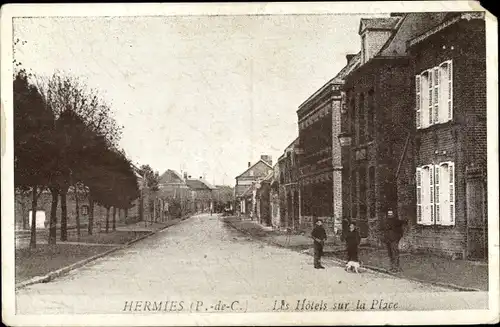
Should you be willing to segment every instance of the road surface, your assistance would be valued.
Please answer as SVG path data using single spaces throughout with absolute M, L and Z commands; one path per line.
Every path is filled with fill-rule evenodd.
M 265 244 L 251 239 L 223 223 L 218 216 L 198 215 L 181 222 L 125 249 L 120 250 L 47 283 L 36 284 L 20 290 L 16 294 L 16 309 L 19 314 L 127 313 L 140 311 L 183 312 L 215 311 L 224 309 L 251 312 L 275 310 L 353 310 L 361 303 L 374 310 L 404 309 L 469 308 L 485 305 L 486 293 L 453 292 L 449 290 L 373 272 L 365 272 L 358 275 L 345 272 L 342 267 L 328 261 L 323 261 L 327 269 L 322 270 L 312 269 L 312 256 Z M 341 303 L 349 303 L 346 308 L 341 308 Z

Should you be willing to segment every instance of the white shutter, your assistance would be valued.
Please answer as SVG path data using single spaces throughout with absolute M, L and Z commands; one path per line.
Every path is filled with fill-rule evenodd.
M 421 224 L 422 222 L 422 169 L 418 167 L 416 169 L 416 199 L 417 219 L 417 224 Z
M 433 115 L 433 71 L 431 68 L 428 72 L 428 117 L 425 118 L 428 119 L 428 125 L 432 125 L 434 116 Z
M 416 120 L 416 128 L 419 129 L 421 128 L 421 83 L 421 79 L 420 75 L 416 75 L 415 79 L 416 95 L 416 100 L 415 98 L 416 104 L 416 116 L 415 114 Z
M 430 164 L 429 169 L 429 194 L 430 194 L 429 198 L 430 202 L 429 204 L 430 220 L 430 224 L 434 224 L 435 222 L 435 211 L 434 202 L 435 198 L 434 181 L 434 166 Z
M 433 96 L 434 100 L 433 99 L 434 106 L 433 110 L 434 116 L 433 123 L 435 124 L 439 123 L 439 103 L 440 95 L 440 71 L 439 67 L 435 67 L 434 70 L 434 92 Z
M 440 200 L 441 195 L 440 184 L 440 168 L 439 164 L 434 166 L 435 172 L 434 186 L 435 194 L 435 204 L 434 202 L 435 210 L 435 218 L 436 224 L 441 224 Z
M 442 219 L 441 224 L 443 225 L 450 226 L 455 225 L 455 186 L 454 166 L 454 162 L 443 162 L 440 167 L 441 173 L 441 211 Z
M 448 120 L 452 120 L 453 118 L 453 75 L 452 60 L 449 60 L 447 65 L 448 73 L 448 99 L 447 103 L 448 107 Z
M 455 175 L 454 164 L 453 162 L 449 162 L 449 217 L 450 225 L 455 225 Z

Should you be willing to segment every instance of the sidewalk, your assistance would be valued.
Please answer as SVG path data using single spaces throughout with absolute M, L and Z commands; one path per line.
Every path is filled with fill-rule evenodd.
M 88 235 L 86 230 L 82 230 L 82 234 L 79 239 L 76 234 L 68 235 L 68 241 L 64 242 L 59 241 L 59 234 L 56 245 L 47 245 L 47 237 L 42 238 L 37 236 L 37 249 L 29 249 L 29 238 L 16 239 L 15 262 L 16 275 L 15 275 L 16 283 L 22 282 L 38 276 L 46 275 L 65 267 L 69 266 L 84 260 L 108 253 L 108 252 L 134 242 L 153 233 L 178 223 L 182 219 L 175 219 L 162 223 L 152 223 L 148 222 L 146 227 L 144 222 L 140 222 L 128 225 L 121 224 L 117 226 L 116 231 L 110 230 L 108 234 L 103 231 Z
M 398 277 L 421 281 L 466 290 L 466 289 L 488 291 L 488 263 L 463 260 L 452 260 L 427 254 L 401 253 L 400 262 L 403 273 L 394 274 L 389 272 L 390 262 L 385 249 L 366 247 L 360 247 L 360 257 L 363 267 L 393 275 Z M 250 235 L 259 240 L 283 247 L 312 254 L 312 240 L 306 235 L 288 235 L 275 231 L 265 231 L 260 225 L 253 221 L 242 221 L 237 217 L 226 217 L 222 219 L 234 228 Z M 324 252 L 326 258 L 333 258 L 342 261 L 346 259 L 345 244 L 334 244 L 330 241 L 325 244 Z

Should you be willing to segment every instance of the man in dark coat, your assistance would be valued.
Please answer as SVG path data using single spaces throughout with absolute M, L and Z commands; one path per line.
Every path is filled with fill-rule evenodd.
M 350 222 L 352 223 L 349 223 L 349 229 L 346 233 L 345 239 L 347 244 L 347 248 L 348 260 L 349 261 L 359 262 L 358 251 L 359 246 L 361 238 L 359 233 L 354 222 Z
M 324 269 L 324 268 L 321 264 L 321 258 L 323 255 L 323 251 L 324 243 L 326 239 L 327 238 L 325 229 L 322 225 L 322 220 L 317 220 L 316 225 L 312 231 L 311 236 L 313 238 L 314 242 L 314 268 L 319 269 Z
M 399 242 L 403 235 L 403 225 L 405 222 L 397 218 L 392 209 L 389 209 L 387 213 L 387 218 L 385 226 L 384 235 L 384 241 L 386 244 L 388 250 L 388 254 L 391 262 L 391 272 L 399 272 L 402 270 L 400 266 L 399 255 Z

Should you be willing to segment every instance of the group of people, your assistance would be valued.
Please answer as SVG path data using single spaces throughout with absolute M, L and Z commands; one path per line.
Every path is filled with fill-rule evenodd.
M 398 272 L 402 271 L 399 259 L 399 242 L 403 235 L 403 225 L 406 221 L 398 219 L 393 210 L 387 210 L 387 219 L 386 219 L 383 230 L 383 240 L 386 245 L 391 264 L 391 272 Z M 347 261 L 352 262 L 359 262 L 359 247 L 361 240 L 360 234 L 355 222 L 349 222 L 347 231 L 345 232 L 344 237 L 346 243 L 347 255 Z M 318 218 L 312 231 L 311 236 L 314 241 L 314 268 L 319 269 L 325 269 L 321 264 L 321 258 L 323 255 L 324 244 L 327 238 L 326 232 L 323 226 L 323 221 Z

